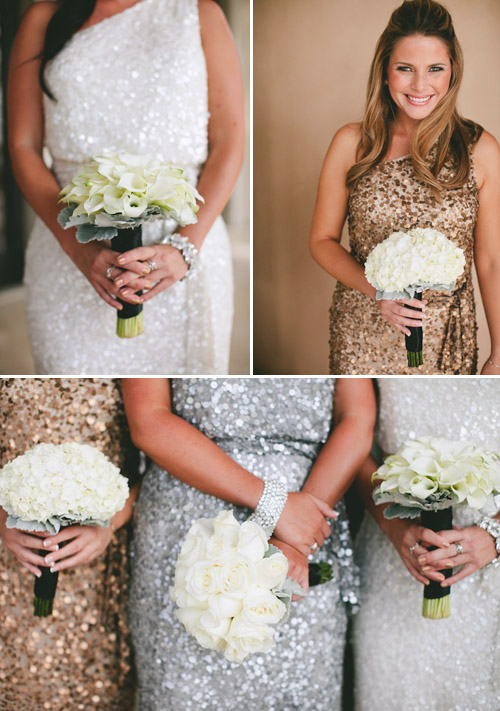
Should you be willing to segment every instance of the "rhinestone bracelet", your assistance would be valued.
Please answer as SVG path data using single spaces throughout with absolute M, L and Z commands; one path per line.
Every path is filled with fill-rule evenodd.
M 265 480 L 263 492 L 254 513 L 250 516 L 250 520 L 253 520 L 262 527 L 268 536 L 271 537 L 287 501 L 288 493 L 285 485 L 279 481 L 273 480 Z
M 500 522 L 498 519 L 487 516 L 485 516 L 479 521 L 478 525 L 483 529 L 490 535 L 492 536 L 495 541 L 495 547 L 497 552 L 497 556 L 488 564 L 494 567 L 500 566 Z
M 181 282 L 192 277 L 196 270 L 196 262 L 198 251 L 196 247 L 190 242 L 188 238 L 177 233 L 175 233 L 166 236 L 161 242 L 161 244 L 169 245 L 180 251 L 188 267 L 187 271 L 183 277 L 179 281 Z

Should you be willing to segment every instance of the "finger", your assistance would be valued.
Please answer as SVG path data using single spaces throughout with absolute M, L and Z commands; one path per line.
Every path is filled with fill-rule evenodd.
M 120 291 L 120 299 L 128 303 L 139 304 L 143 303 L 144 299 L 142 295 L 136 294 L 133 290 L 129 288 L 125 288 L 124 290 Z
M 84 531 L 84 527 L 76 525 L 64 527 L 56 534 L 47 539 L 44 544 L 44 547 L 49 547 L 53 545 L 60 545 L 62 542 L 71 540 L 79 536 L 81 536 Z
M 143 296 L 143 302 L 145 303 L 158 294 L 175 284 L 176 282 L 175 280 L 166 278 L 168 279 L 162 279 L 155 287 L 145 294 Z
M 429 529 L 422 526 L 418 526 L 416 534 L 418 539 L 423 543 L 436 546 L 440 548 L 449 548 L 450 544 L 449 540 L 447 538 L 443 533 L 444 532 L 437 533 Z
M 470 563 L 465 565 L 459 572 L 447 579 L 442 583 L 441 582 L 441 587 L 446 588 L 463 579 L 474 572 L 475 572 L 476 568 Z
M 123 253 L 117 259 L 118 264 L 122 266 L 126 264 L 128 269 L 135 271 L 130 264 L 143 261 L 152 260 L 155 255 L 157 250 L 153 247 L 143 246 L 142 247 L 138 247 Z
M 410 309 L 403 306 L 399 306 L 396 310 L 397 315 L 403 318 L 412 320 L 413 321 L 417 320 L 421 321 L 424 316 L 423 312 Z
M 130 287 L 137 291 L 144 288 L 149 289 L 153 288 L 155 282 L 160 280 L 161 276 L 156 277 L 156 269 L 154 276 L 155 278 L 151 275 L 147 277 L 139 277 L 136 272 L 126 271 L 122 271 L 114 281 L 115 286 L 119 288 Z
M 324 538 L 328 538 L 331 534 L 331 528 L 327 522 L 325 522 L 322 524 L 321 533 L 323 534 Z
M 394 322 L 391 324 L 398 330 L 404 334 L 408 336 L 412 335 L 411 334 L 410 330 L 408 329 L 404 326 Z
M 77 553 L 85 547 L 85 542 L 80 538 L 76 538 L 68 544 L 62 547 L 57 551 L 46 556 L 46 560 L 49 565 L 51 565 L 56 562 L 69 557 Z
M 42 574 L 39 568 L 28 563 L 24 562 L 22 562 L 23 567 L 24 567 L 38 578 L 40 578 Z
M 397 300 L 397 303 L 404 304 L 411 306 L 420 310 L 424 308 L 428 303 L 429 302 L 425 299 L 420 300 L 415 298 L 411 298 L 413 299 L 401 299 Z
M 44 544 L 44 539 L 36 536 L 26 535 L 22 535 L 16 538 L 16 543 L 20 546 L 34 550 L 42 550 L 46 548 Z M 57 547 L 54 549 L 57 550 Z
M 424 576 L 413 564 L 408 561 L 404 559 L 404 562 L 410 574 L 419 582 L 425 585 L 429 585 L 429 579 Z
M 327 503 L 320 499 L 312 495 L 311 495 L 313 499 L 317 505 L 321 513 L 325 516 L 329 518 L 337 518 L 337 514 Z
M 102 299 L 108 304 L 117 310 L 122 310 L 122 305 L 117 301 L 98 283 L 94 282 L 93 284 L 94 288 Z
M 69 568 L 78 566 L 88 562 L 88 558 L 84 550 L 79 552 L 73 556 L 65 559 L 55 564 L 50 568 L 51 572 L 56 572 L 64 570 Z
M 398 323 L 401 325 L 412 327 L 421 327 L 424 323 L 420 320 L 416 320 L 408 318 L 404 318 L 400 316 L 399 318 L 398 316 Z
M 28 549 L 24 548 L 19 550 L 18 554 L 18 558 L 24 563 L 28 563 L 38 568 L 41 567 L 49 567 L 45 559 L 38 554 L 31 551 Z
M 458 542 L 463 541 L 467 534 L 465 530 L 461 528 L 455 528 L 447 530 L 441 531 L 440 530 L 439 535 L 445 540 L 446 540 L 449 545 L 455 544 Z

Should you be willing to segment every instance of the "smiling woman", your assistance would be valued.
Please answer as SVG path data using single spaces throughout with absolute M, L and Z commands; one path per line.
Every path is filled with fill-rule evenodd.
M 476 318 L 471 272 L 474 257 L 491 337 L 491 354 L 481 371 L 484 375 L 500 373 L 500 319 L 495 305 L 500 297 L 500 210 L 498 200 L 500 189 L 500 149 L 495 139 L 477 124 L 460 116 L 455 104 L 463 73 L 463 57 L 449 12 L 434 0 L 406 0 L 393 14 L 377 45 L 369 76 L 365 114 L 362 123 L 346 125 L 335 134 L 323 165 L 311 235 L 311 252 L 318 263 L 338 281 L 331 308 L 330 373 L 335 374 L 474 374 L 477 369 Z M 395 232 L 405 232 L 417 228 L 429 228 L 439 231 L 465 252 L 466 267 L 450 292 L 426 287 L 424 299 L 376 300 L 376 290 L 365 278 L 364 263 L 373 248 Z M 410 335 L 410 328 L 423 326 L 425 330 L 423 366 L 408 369 L 401 332 Z M 345 217 L 349 222 L 350 254 L 339 244 Z

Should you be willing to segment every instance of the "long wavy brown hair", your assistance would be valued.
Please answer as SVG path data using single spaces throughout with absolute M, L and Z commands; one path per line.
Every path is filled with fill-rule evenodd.
M 463 74 L 463 54 L 455 33 L 451 17 L 446 8 L 433 0 L 406 0 L 392 14 L 388 24 L 378 41 L 369 76 L 366 105 L 356 162 L 348 172 L 346 182 L 349 188 L 353 187 L 361 177 L 382 161 L 388 150 L 396 108 L 386 83 L 389 58 L 396 44 L 400 39 L 414 35 L 432 36 L 441 39 L 447 46 L 451 62 L 451 76 L 449 90 L 432 112 L 418 123 L 410 143 L 410 152 L 416 177 L 432 187 L 437 197 L 443 188 L 459 188 L 467 182 L 470 168 L 469 146 L 478 139 L 482 131 L 481 127 L 471 121 L 460 116 L 456 107 L 457 96 Z M 453 161 L 453 173 L 447 182 L 437 178 L 447 158 Z M 431 162 L 428 157 L 431 149 L 436 143 L 436 153 Z

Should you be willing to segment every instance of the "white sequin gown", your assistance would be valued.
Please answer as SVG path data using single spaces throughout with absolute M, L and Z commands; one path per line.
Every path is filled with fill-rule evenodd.
M 342 504 L 337 508 L 340 514 L 333 526 L 333 533 L 316 557 L 331 562 L 335 580 L 312 589 L 305 599 L 292 603 L 290 619 L 276 628 L 276 648 L 269 653 L 252 655 L 240 665 L 230 663 L 219 653 L 203 649 L 175 618 L 175 606 L 169 596 L 176 560 L 184 537 L 195 519 L 214 516 L 231 505 L 196 490 L 153 465 L 145 475 L 134 517 L 133 574 L 130 601 L 130 617 L 140 685 L 140 711 L 247 711 L 340 711 L 347 606 L 357 601 L 357 577 L 354 569 L 348 522 Z M 220 379 L 173 379 L 172 384 L 173 406 L 177 414 L 197 427 L 243 467 L 263 478 L 280 479 L 292 492 L 300 489 L 329 433 L 332 417 L 333 380 L 326 378 L 283 379 Z M 249 516 L 250 510 L 237 509 L 236 514 L 242 521 Z
M 150 154 L 182 167 L 194 184 L 207 155 L 208 92 L 205 59 L 201 43 L 197 0 L 143 0 L 135 5 L 76 34 L 47 67 L 46 79 L 58 102 L 45 98 L 45 142 L 54 160 L 54 171 L 60 185 L 67 184 L 78 165 L 105 151 L 125 150 L 137 154 Z M 232 277 L 229 241 L 222 218 L 218 218 L 206 238 L 199 254 L 199 270 L 194 278 L 178 283 L 145 304 L 145 334 L 131 340 L 116 337 L 116 310 L 105 303 L 69 258 L 40 219 L 36 221 L 27 250 L 25 279 L 28 293 L 28 325 L 38 374 L 143 374 L 186 373 L 222 374 L 227 373 L 232 315 Z M 159 242 L 167 229 L 172 232 L 175 227 L 157 222 L 142 227 L 144 244 Z
M 389 540 L 382 534 L 371 516 L 367 516 L 356 543 L 361 573 L 361 609 L 355 619 L 355 642 L 357 711 L 472 711 L 500 709 L 500 568 L 486 567 L 451 587 L 451 617 L 440 621 L 421 618 L 422 586 L 410 576 Z M 500 451 L 500 380 L 492 378 L 400 379 L 379 379 L 380 391 L 379 443 L 384 453 L 393 453 L 409 438 L 432 434 L 451 439 L 467 441 Z M 454 523 L 460 526 L 471 525 L 477 517 L 465 511 L 454 513 Z

